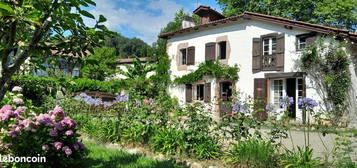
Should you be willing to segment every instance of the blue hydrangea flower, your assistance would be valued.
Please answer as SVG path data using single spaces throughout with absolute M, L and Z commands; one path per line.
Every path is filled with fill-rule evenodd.
M 247 109 L 245 105 L 244 105 L 239 102 L 237 102 L 233 104 L 232 107 L 232 111 L 236 113 L 241 113 L 246 112 Z

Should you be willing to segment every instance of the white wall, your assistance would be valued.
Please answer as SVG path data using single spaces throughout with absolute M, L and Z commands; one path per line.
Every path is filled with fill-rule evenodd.
M 239 75 L 239 79 L 236 83 L 236 88 L 245 93 L 253 96 L 254 88 L 254 78 L 264 78 L 264 73 L 273 73 L 278 71 L 264 71 L 253 74 L 252 71 L 252 38 L 258 38 L 262 35 L 273 33 L 285 33 L 285 43 L 284 66 L 284 72 L 297 72 L 297 61 L 299 57 L 299 53 L 296 52 L 296 35 L 309 32 L 301 29 L 286 29 L 281 25 L 273 24 L 266 22 L 250 20 L 243 20 L 238 23 L 224 26 L 217 26 L 212 29 L 208 29 L 193 33 L 188 33 L 182 34 L 177 37 L 172 38 L 167 41 L 169 43 L 167 52 L 171 59 L 171 65 L 170 69 L 171 73 L 171 79 L 187 74 L 197 69 L 199 64 L 205 61 L 205 44 L 209 42 L 215 42 L 217 37 L 219 37 L 227 35 L 230 44 L 231 52 L 227 63 L 231 66 L 238 64 L 240 68 Z M 183 70 L 179 71 L 177 67 L 176 56 L 179 43 L 188 43 L 188 46 L 195 46 L 195 66 L 188 66 L 187 70 Z M 185 101 L 185 86 L 171 86 L 169 89 L 170 94 L 174 97 L 176 97 L 183 102 Z M 305 96 L 321 101 L 321 100 L 309 79 L 306 80 L 307 88 L 307 95 Z M 301 118 L 301 113 L 297 111 L 298 118 Z M 213 98 L 215 90 L 212 89 L 211 93 Z M 212 83 L 212 88 L 214 88 L 215 83 Z

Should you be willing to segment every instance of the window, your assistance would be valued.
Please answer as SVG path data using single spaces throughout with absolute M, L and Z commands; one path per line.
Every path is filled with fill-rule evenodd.
M 274 99 L 274 104 L 276 107 L 280 107 L 280 103 L 283 97 L 283 80 L 274 80 L 273 83 L 273 87 L 274 95 L 273 93 Z
M 276 53 L 276 38 L 274 37 L 270 37 L 268 38 L 263 38 L 263 55 L 271 55 Z
M 199 84 L 197 85 L 196 86 L 196 100 L 200 100 L 200 101 L 204 100 L 204 84 Z
M 299 78 L 298 80 L 297 78 L 297 87 L 298 91 L 297 96 L 298 94 L 298 100 L 302 98 L 303 96 L 303 79 Z
M 227 58 L 226 53 L 226 46 L 227 42 L 225 41 L 221 41 L 223 42 L 219 42 L 218 45 L 218 58 L 221 59 L 225 59 Z
M 230 101 L 230 100 L 232 96 L 232 83 L 230 82 L 222 82 L 221 84 L 220 82 L 221 93 L 221 97 L 223 101 Z
M 301 50 L 305 48 L 306 46 L 306 37 L 298 37 L 297 40 L 297 50 Z
M 187 65 L 187 49 L 182 49 L 180 50 L 181 56 L 181 65 Z

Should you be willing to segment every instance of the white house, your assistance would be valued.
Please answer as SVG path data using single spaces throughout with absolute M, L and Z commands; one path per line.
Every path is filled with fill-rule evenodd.
M 230 66 L 239 65 L 240 71 L 238 72 L 239 80 L 235 81 L 224 79 L 218 79 L 208 76 L 194 83 L 183 85 L 172 85 L 169 89 L 170 94 L 183 102 L 200 101 L 213 103 L 216 109 L 215 116 L 219 116 L 227 110 L 218 100 L 229 101 L 229 97 L 232 93 L 232 86 L 249 95 L 253 96 L 255 99 L 260 98 L 279 107 L 279 102 L 281 98 L 287 95 L 294 98 L 295 102 L 290 115 L 298 120 L 303 118 L 302 113 L 296 102 L 301 97 L 309 97 L 319 101 L 321 100 L 316 90 L 311 83 L 309 77 L 302 72 L 298 71 L 296 62 L 299 58 L 299 54 L 301 49 L 308 45 L 321 35 L 330 35 L 339 36 L 353 41 L 357 41 L 357 34 L 340 29 L 267 15 L 249 12 L 246 12 L 238 16 L 226 17 L 207 6 L 200 6 L 193 12 L 201 17 L 201 24 L 197 25 L 187 24 L 187 19 L 183 25 L 189 25 L 180 30 L 161 34 L 160 37 L 168 39 L 167 52 L 171 60 L 171 79 L 175 79 L 198 69 L 198 65 L 207 60 L 218 60 L 219 62 Z M 355 72 L 353 78 L 354 85 L 357 85 Z M 357 95 L 355 89 L 354 94 Z

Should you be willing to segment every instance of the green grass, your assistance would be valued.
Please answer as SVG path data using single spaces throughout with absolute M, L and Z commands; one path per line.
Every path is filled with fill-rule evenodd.
M 101 168 L 184 168 L 184 166 L 179 166 L 173 161 L 159 161 L 142 155 L 136 154 L 130 154 L 124 151 L 116 149 L 106 148 L 105 146 L 89 141 L 85 141 L 84 143 L 89 151 L 88 156 L 82 162 L 82 167 Z

